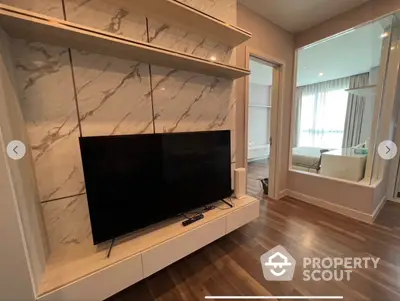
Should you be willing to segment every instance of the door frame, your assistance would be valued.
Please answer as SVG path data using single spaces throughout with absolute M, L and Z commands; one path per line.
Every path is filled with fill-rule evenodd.
M 267 53 L 245 46 L 245 65 L 246 69 L 250 69 L 250 56 L 260 59 L 273 68 L 273 79 L 271 103 L 271 111 L 270 132 L 272 143 L 270 147 L 269 174 L 269 182 L 268 197 L 275 199 L 279 199 L 279 195 L 278 184 L 280 176 L 280 167 L 275 163 L 279 162 L 278 157 L 278 151 L 280 143 L 279 134 L 280 114 L 283 98 L 282 100 L 283 92 L 283 77 L 285 65 L 283 61 L 276 58 Z M 244 118 L 244 127 L 245 131 L 244 144 L 244 166 L 248 171 L 248 124 L 249 104 L 250 76 L 245 77 Z

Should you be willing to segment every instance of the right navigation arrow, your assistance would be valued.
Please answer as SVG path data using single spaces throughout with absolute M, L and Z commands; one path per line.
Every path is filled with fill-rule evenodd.
M 391 150 L 387 145 L 386 147 L 387 149 L 386 154 L 388 154 Z

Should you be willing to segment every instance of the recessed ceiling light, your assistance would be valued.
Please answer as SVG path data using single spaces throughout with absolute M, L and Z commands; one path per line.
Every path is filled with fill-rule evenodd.
M 319 76 L 323 76 L 325 74 L 321 72 L 320 71 Z
M 216 61 L 216 57 L 215 56 L 211 56 L 210 59 L 212 61 Z
M 393 46 L 389 49 L 394 50 L 395 48 L 395 46 Z
M 390 34 L 387 32 L 385 32 L 381 34 L 380 37 L 380 38 L 384 38 L 388 36 Z

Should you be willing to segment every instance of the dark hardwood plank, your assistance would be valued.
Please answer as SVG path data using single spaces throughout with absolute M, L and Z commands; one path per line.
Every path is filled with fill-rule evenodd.
M 285 198 L 279 201 L 269 200 L 265 195 L 261 201 L 260 214 L 259 218 L 146 279 L 109 298 L 110 301 L 147 300 L 168 300 L 179 301 L 204 300 L 205 295 L 251 295 L 255 296 L 274 295 L 344 295 L 344 300 L 383 301 L 400 301 L 400 204 L 390 202 L 385 205 L 374 224 L 366 224 L 290 198 Z M 372 268 L 353 270 L 350 281 L 307 282 L 302 279 L 302 257 L 318 257 L 333 256 L 349 257 L 360 256 L 372 256 L 381 258 L 376 270 Z M 298 262 L 293 282 L 269 282 L 263 278 L 259 256 L 278 244 L 283 245 Z

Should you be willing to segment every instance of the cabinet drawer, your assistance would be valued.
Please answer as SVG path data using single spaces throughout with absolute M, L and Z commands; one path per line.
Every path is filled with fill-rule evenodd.
M 142 268 L 141 255 L 139 254 L 117 263 L 71 283 L 52 292 L 39 297 L 37 301 L 51 301 L 55 300 L 60 301 L 74 301 L 78 300 L 85 301 L 99 301 L 105 299 L 143 279 L 143 272 Z
M 142 254 L 144 277 L 147 277 L 156 272 L 173 263 L 208 244 L 221 237 L 226 234 L 226 218 L 222 217 L 202 225 L 176 237 L 151 248 L 143 252 Z
M 227 233 L 228 233 L 237 229 L 242 226 L 259 217 L 259 200 L 256 200 L 250 204 L 235 211 L 227 216 Z

